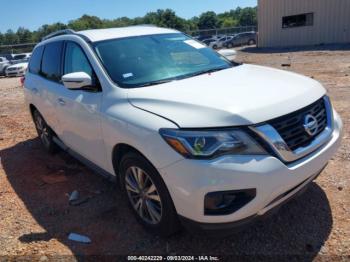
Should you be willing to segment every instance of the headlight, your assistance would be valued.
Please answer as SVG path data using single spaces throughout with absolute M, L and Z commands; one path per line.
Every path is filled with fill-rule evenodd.
M 239 129 L 225 130 L 220 131 L 202 130 L 197 131 L 173 129 L 160 129 L 160 134 L 171 147 L 186 158 L 191 158 L 206 159 L 228 154 L 243 155 L 253 155 L 266 154 L 266 151 L 245 132 Z

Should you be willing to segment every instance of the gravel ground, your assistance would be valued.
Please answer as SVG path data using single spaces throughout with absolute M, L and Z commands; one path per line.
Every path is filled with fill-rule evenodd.
M 280 209 L 278 213 L 229 238 L 217 239 L 195 236 L 183 231 L 172 237 L 165 239 L 148 234 L 138 225 L 115 186 L 62 152 L 52 156 L 45 153 L 38 140 L 29 115 L 23 105 L 23 90 L 20 86 L 18 78 L 0 78 L 0 260 L 19 258 L 47 260 L 54 259 L 78 260 L 80 255 L 125 255 L 130 254 L 197 255 L 201 254 L 225 256 L 232 255 L 239 259 L 266 258 L 273 260 L 291 259 L 298 260 L 350 260 L 350 197 L 349 193 L 350 145 L 349 129 L 350 109 L 350 46 L 311 50 L 266 50 L 258 51 L 253 48 L 240 49 L 237 60 L 294 71 L 314 78 L 322 82 L 328 90 L 335 107 L 342 117 L 345 126 L 342 147 L 319 177 L 302 196 L 288 203 Z M 77 206 L 69 206 L 67 194 L 77 189 L 81 196 L 89 198 L 87 202 Z M 66 238 L 71 231 L 89 236 L 93 240 L 91 244 L 74 243 Z M 47 177 L 62 181 L 55 183 L 47 183 Z M 288 67 L 280 66 L 291 63 Z

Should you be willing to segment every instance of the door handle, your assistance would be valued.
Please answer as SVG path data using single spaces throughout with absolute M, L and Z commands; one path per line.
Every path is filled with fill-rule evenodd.
M 61 106 L 63 106 L 67 103 L 61 98 L 60 99 L 59 97 L 58 102 Z

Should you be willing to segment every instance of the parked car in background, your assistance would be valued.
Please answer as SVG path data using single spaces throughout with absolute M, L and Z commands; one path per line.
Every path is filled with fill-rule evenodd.
M 228 40 L 224 43 L 223 44 L 224 47 L 231 48 L 235 46 L 244 45 L 252 45 L 256 44 L 257 38 L 257 33 L 255 32 L 243 32 L 245 33 L 240 33 L 235 35 L 232 39 Z
M 5 71 L 8 66 L 10 66 L 10 62 L 4 57 L 0 57 L 0 75 L 5 75 Z
M 217 38 L 212 37 L 212 38 L 207 39 L 200 41 L 203 43 L 208 46 L 213 42 L 217 41 Z
M 10 64 L 15 64 L 24 62 L 28 62 L 31 56 L 31 53 L 24 53 L 20 54 L 14 54 L 10 62 L 12 63 Z
M 234 37 L 232 36 L 222 36 L 222 37 L 212 42 L 210 42 L 209 47 L 213 48 L 214 49 L 222 48 L 224 43 L 227 41 L 231 40 Z
M 11 61 L 13 58 L 13 54 L 7 53 L 2 53 L 1 52 L 0 57 L 6 58 L 6 60 Z
M 199 36 L 193 37 L 195 39 L 202 42 L 203 41 L 209 39 L 213 38 L 212 37 L 211 35 L 207 35 L 203 36 Z
M 28 62 L 22 62 L 24 63 L 19 63 L 12 65 L 8 66 L 5 71 L 5 75 L 8 77 L 17 76 L 24 76 L 28 66 Z

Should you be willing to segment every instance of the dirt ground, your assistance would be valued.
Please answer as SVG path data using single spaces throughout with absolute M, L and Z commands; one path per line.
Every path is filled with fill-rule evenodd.
M 312 77 L 322 83 L 328 90 L 334 106 L 344 121 L 344 134 L 342 146 L 336 155 L 319 177 L 302 196 L 290 202 L 281 208 L 277 214 L 231 237 L 222 239 L 213 239 L 192 235 L 184 231 L 172 237 L 165 239 L 151 235 L 143 230 L 134 219 L 123 198 L 114 184 L 99 176 L 64 153 L 59 153 L 53 156 L 45 153 L 38 140 L 28 112 L 23 104 L 23 91 L 18 78 L 0 78 L 0 252 L 0 261 L 13 258 L 36 259 L 42 261 L 54 259 L 79 259 L 81 255 L 103 255 L 107 256 L 144 254 L 151 255 L 197 255 L 201 254 L 222 256 L 229 255 L 250 259 L 253 255 L 278 261 L 289 256 L 307 260 L 350 260 L 350 133 L 350 46 L 335 46 L 306 50 L 258 50 L 254 48 L 240 49 L 237 60 L 249 63 L 259 64 L 296 72 Z M 78 190 L 82 198 L 87 197 L 88 201 L 75 207 L 68 204 L 68 194 L 74 190 Z M 72 232 L 86 235 L 93 241 L 89 244 L 82 244 L 68 240 L 67 235 Z M 284 68 L 281 64 L 291 64 Z

